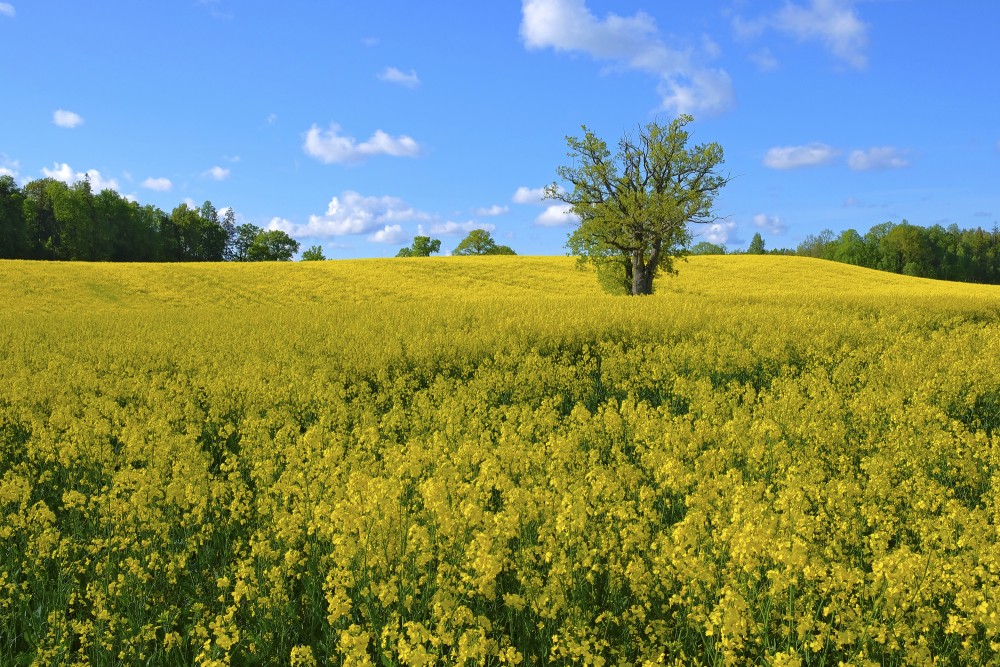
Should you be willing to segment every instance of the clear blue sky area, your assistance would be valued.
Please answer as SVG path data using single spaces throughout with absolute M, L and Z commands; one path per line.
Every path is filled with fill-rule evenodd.
M 1000 217 L 1000 79 L 996 49 L 1000 4 L 992 0 L 834 0 L 722 1 L 604 0 L 285 2 L 218 0 L 110 0 L 91 3 L 15 0 L 0 3 L 0 171 L 23 181 L 49 176 L 73 182 L 89 172 L 92 183 L 168 210 L 184 201 L 234 208 L 240 221 L 287 231 L 306 246 L 320 243 L 329 258 L 390 256 L 420 232 L 441 238 L 447 252 L 472 228 L 483 227 L 521 254 L 561 254 L 574 220 L 551 201 L 540 202 L 537 190 L 556 179 L 556 168 L 567 161 L 565 139 L 586 125 L 611 143 L 641 124 L 691 112 L 695 142 L 718 141 L 725 149 L 727 170 L 735 176 L 717 202 L 722 222 L 697 229 L 701 239 L 743 248 L 758 230 L 769 247 L 793 247 L 808 234 L 908 219 L 913 224 L 992 228 Z

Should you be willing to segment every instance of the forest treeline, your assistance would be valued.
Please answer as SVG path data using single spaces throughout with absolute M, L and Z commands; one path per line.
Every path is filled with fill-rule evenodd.
M 794 249 L 766 250 L 764 241 L 760 234 L 755 234 L 746 254 L 785 254 L 820 258 L 905 275 L 954 281 L 993 284 L 1000 284 L 1000 228 L 994 227 L 990 232 L 981 228 L 961 229 L 956 225 L 923 227 L 911 224 L 905 218 L 901 223 L 886 222 L 873 226 L 864 236 L 852 228 L 838 234 L 826 229 L 817 235 L 809 235 Z M 692 254 L 726 254 L 723 246 L 701 241 L 692 248 Z
M 238 224 L 233 209 L 224 209 L 222 215 L 208 200 L 198 209 L 181 203 L 168 214 L 157 207 L 132 201 L 107 188 L 95 194 L 88 178 L 71 185 L 49 178 L 30 181 L 21 186 L 8 174 L 0 178 L 0 258 L 7 259 L 155 262 L 201 261 L 267 261 L 290 260 L 300 247 L 297 242 L 281 230 L 266 230 L 251 224 Z

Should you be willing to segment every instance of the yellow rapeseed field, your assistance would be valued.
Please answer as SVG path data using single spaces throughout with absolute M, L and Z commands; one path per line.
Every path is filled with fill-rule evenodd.
M 0 664 L 77 665 L 759 665 L 1000 665 L 1000 288 L 912 279 L 803 257 L 694 257 L 649 298 L 609 297 L 568 258 L 434 258 L 271 264 L 114 265 L 0 262 Z

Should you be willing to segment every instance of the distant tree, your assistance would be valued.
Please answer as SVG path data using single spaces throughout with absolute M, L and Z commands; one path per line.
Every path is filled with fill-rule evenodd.
M 232 261 L 251 261 L 249 254 L 250 249 L 258 235 L 263 231 L 260 227 L 249 223 L 245 223 L 235 228 L 235 233 L 231 245 Z
M 761 255 L 766 254 L 765 247 L 765 243 L 760 233 L 755 233 L 747 250 L 747 254 L 752 254 Z
M 24 212 L 24 195 L 12 176 L 3 174 L 0 178 L 0 258 L 19 259 L 28 257 L 29 248 L 28 235 Z
M 280 230 L 268 230 L 259 232 L 247 252 L 249 261 L 290 261 L 299 248 L 299 243 L 293 239 L 286 233 Z
M 453 252 L 454 255 L 513 255 L 517 254 L 508 246 L 504 245 L 498 245 L 487 230 L 479 229 L 473 229 L 458 245 Z
M 716 244 L 706 241 L 701 241 L 693 246 L 690 250 L 690 255 L 725 255 L 727 251 L 724 245 Z
M 441 241 L 427 236 L 415 236 L 410 247 L 401 248 L 395 257 L 426 257 L 432 254 L 440 251 Z
M 225 233 L 226 241 L 223 257 L 224 261 L 233 261 L 235 257 L 236 226 L 236 216 L 232 207 L 228 207 L 220 223 L 222 228 Z
M 573 187 L 569 192 L 554 183 L 546 188 L 546 197 L 566 202 L 582 221 L 566 243 L 570 250 L 581 262 L 595 265 L 604 285 L 621 283 L 621 289 L 632 295 L 652 294 L 654 277 L 661 272 L 674 273 L 673 259 L 681 255 L 691 238 L 690 223 L 710 223 L 718 219 L 713 212 L 714 199 L 730 178 L 717 170 L 723 162 L 723 148 L 716 142 L 687 148 L 689 134 L 684 127 L 694 119 L 688 115 L 682 115 L 665 125 L 653 121 L 640 130 L 637 137 L 626 135 L 619 140 L 617 153 L 612 154 L 605 142 L 585 127 L 583 138 L 566 137 L 573 164 L 557 168 L 558 175 Z
M 317 245 L 314 245 L 302 252 L 301 261 L 322 261 L 326 259 L 323 253 L 321 246 Z

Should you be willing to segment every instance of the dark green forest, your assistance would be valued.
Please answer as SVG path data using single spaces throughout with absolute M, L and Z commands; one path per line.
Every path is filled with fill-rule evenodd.
M 990 232 L 981 228 L 961 229 L 956 225 L 923 227 L 911 224 L 905 219 L 898 223 L 886 222 L 873 226 L 864 236 L 852 228 L 837 234 L 827 229 L 816 235 L 809 235 L 794 249 L 787 248 L 767 250 L 763 238 L 756 233 L 745 254 L 777 254 L 813 257 L 906 275 L 954 281 L 993 284 L 1000 284 L 1000 228 L 994 227 Z M 692 247 L 691 254 L 727 254 L 724 246 L 703 241 Z
M 291 260 L 300 247 L 297 242 L 281 230 L 264 230 L 252 224 L 238 224 L 231 208 L 222 215 L 208 200 L 198 209 L 181 203 L 168 214 L 156 207 L 132 201 L 109 189 L 94 193 L 88 178 L 71 185 L 49 178 L 29 181 L 21 188 L 10 175 L 0 176 L 0 258 L 77 261 L 173 262 L 194 261 L 267 261 Z

